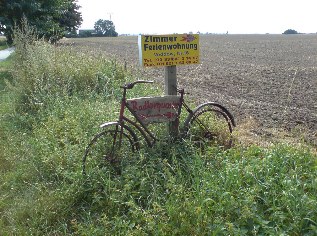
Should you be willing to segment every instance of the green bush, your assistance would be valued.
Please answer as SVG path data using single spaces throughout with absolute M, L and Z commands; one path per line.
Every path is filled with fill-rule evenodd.
M 125 73 L 122 68 L 114 61 L 110 61 L 100 55 L 94 55 L 94 52 L 76 52 L 74 49 L 66 47 L 55 47 L 43 41 L 38 41 L 31 45 L 27 45 L 23 57 L 17 57 L 14 67 L 17 69 L 14 71 L 15 85 L 20 94 L 25 100 L 22 105 L 28 109 L 32 109 L 41 105 L 47 105 L 48 99 L 54 99 L 60 96 L 71 96 L 74 94 L 80 94 L 83 96 L 94 96 L 102 93 L 105 97 L 114 95 L 115 89 L 125 82 Z M 16 55 L 19 56 L 19 50 Z
M 0 38 L 0 50 L 7 49 L 8 47 L 8 45 L 5 39 L 3 38 L 4 39 Z
M 105 98 L 115 95 L 118 91 L 119 86 L 123 84 L 127 79 L 131 77 L 124 69 L 122 65 L 113 60 L 108 59 L 100 53 L 96 51 L 85 49 L 78 51 L 72 47 L 58 46 L 51 45 L 44 40 L 38 38 L 34 30 L 29 25 L 25 24 L 22 29 L 16 29 L 14 35 L 14 42 L 16 49 L 13 74 L 14 80 L 13 85 L 18 92 L 20 101 L 20 108 L 24 111 L 38 110 L 42 106 L 47 106 L 49 102 L 54 100 L 59 97 L 71 96 L 75 94 L 85 97 L 97 96 L 102 94 Z
M 283 34 L 297 34 L 299 33 L 295 30 L 293 29 L 289 29 L 285 31 L 284 30 Z

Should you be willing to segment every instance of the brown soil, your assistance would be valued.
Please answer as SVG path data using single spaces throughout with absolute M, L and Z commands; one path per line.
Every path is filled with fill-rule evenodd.
M 276 136 L 276 130 L 280 133 L 286 131 L 298 135 L 317 146 L 317 35 L 310 35 L 200 35 L 201 65 L 178 66 L 177 73 L 179 87 L 184 87 L 197 103 L 208 101 L 216 101 L 228 108 L 236 119 L 237 124 L 244 125 L 253 123 L 251 130 L 253 135 L 269 136 Z M 136 70 L 139 75 L 164 83 L 164 68 L 139 68 L 137 37 L 130 37 L 104 38 L 74 39 L 67 39 L 76 46 L 83 45 L 96 48 L 113 57 L 125 62 L 129 68 Z

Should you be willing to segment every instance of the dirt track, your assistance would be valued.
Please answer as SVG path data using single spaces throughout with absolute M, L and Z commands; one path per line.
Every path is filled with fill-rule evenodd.
M 14 50 L 14 48 L 7 48 L 9 49 L 0 50 L 0 61 L 2 61 L 6 59 L 6 58 L 10 56 L 11 52 L 12 54 Z
M 199 102 L 208 101 L 217 101 L 227 107 L 235 115 L 238 124 L 251 117 L 257 121 L 259 135 L 265 133 L 267 129 L 274 128 L 290 130 L 300 127 L 309 130 L 311 141 L 316 142 L 317 136 L 317 35 L 312 35 L 200 35 L 201 65 L 181 66 L 177 68 L 179 86 L 184 88 Z M 126 62 L 128 66 L 136 70 L 143 75 L 164 83 L 164 68 L 138 68 L 138 52 L 137 37 L 117 37 L 119 38 L 85 39 L 68 40 L 76 43 L 73 45 L 87 45 L 101 50 L 110 55 Z

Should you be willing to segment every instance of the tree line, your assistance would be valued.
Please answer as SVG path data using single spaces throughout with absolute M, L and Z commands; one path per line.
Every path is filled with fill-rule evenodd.
M 55 42 L 68 34 L 75 34 L 83 20 L 77 0 L 0 0 L 0 32 L 4 34 L 9 44 L 13 42 L 13 32 L 14 28 L 21 27 L 24 19 L 35 29 L 39 37 L 43 37 L 48 40 Z M 113 22 L 106 20 L 99 20 L 95 23 L 95 27 L 96 36 L 117 36 Z
M 111 20 L 107 20 L 99 19 L 100 20 L 96 21 L 94 25 L 94 29 L 92 29 L 80 30 L 78 34 L 77 31 L 74 31 L 70 32 L 64 36 L 68 37 L 112 37 L 116 37 L 119 35 L 118 34 L 115 30 L 115 26 L 113 22 Z

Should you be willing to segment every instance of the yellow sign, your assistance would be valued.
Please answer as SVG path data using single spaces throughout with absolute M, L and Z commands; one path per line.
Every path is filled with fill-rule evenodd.
M 138 41 L 139 47 L 140 60 L 140 64 L 145 67 L 160 66 L 169 66 L 178 65 L 199 64 L 199 34 L 172 34 L 170 35 L 139 35 Z

